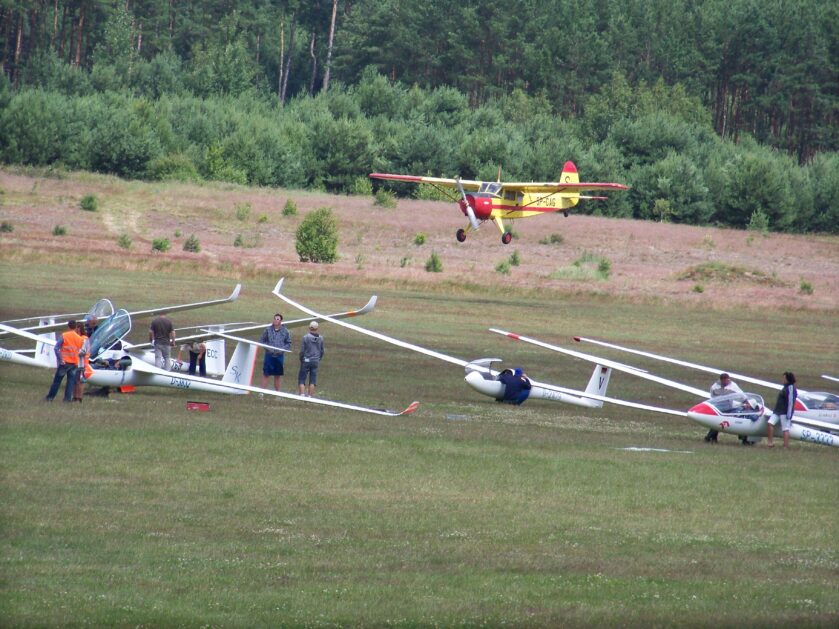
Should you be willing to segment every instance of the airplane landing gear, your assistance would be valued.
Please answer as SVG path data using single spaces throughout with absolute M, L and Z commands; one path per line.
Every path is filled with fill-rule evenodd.
M 456 238 L 458 242 L 464 242 L 466 239 L 466 233 L 464 229 L 458 229 L 456 233 Z
M 512 234 L 508 231 L 503 233 L 501 237 L 501 242 L 506 245 L 510 243 L 512 239 Z

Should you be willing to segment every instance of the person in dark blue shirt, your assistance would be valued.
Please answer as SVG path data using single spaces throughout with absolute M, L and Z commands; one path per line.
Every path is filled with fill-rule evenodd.
M 783 434 L 783 447 L 788 449 L 790 436 L 789 435 L 794 412 L 795 402 L 797 398 L 797 390 L 795 386 L 796 378 L 792 372 L 784 372 L 784 383 L 782 388 L 779 393 L 772 415 L 768 421 L 768 430 L 767 447 L 773 447 L 774 426 L 780 421 Z
M 531 384 L 529 380 L 519 367 L 514 370 L 508 369 L 503 370 L 499 375 L 497 380 L 503 383 L 505 387 L 502 402 L 509 403 L 515 405 L 520 405 L 528 398 L 531 388 Z

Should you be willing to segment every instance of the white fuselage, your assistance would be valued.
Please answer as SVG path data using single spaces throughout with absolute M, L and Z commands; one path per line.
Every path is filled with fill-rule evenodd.
M 547 388 L 538 382 L 531 380 L 532 387 L 528 399 L 543 399 L 581 406 L 588 408 L 599 408 L 603 403 L 597 400 L 579 397 L 560 392 Z M 499 400 L 503 399 L 505 386 L 502 382 L 494 379 L 486 379 L 483 374 L 476 371 L 472 371 L 465 376 L 466 383 L 479 393 Z

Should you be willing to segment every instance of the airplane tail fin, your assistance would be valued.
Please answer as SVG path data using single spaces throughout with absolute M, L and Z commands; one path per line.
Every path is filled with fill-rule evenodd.
M 591 377 L 585 391 L 586 393 L 601 396 L 605 396 L 610 377 L 612 370 L 608 367 L 604 367 L 598 364 L 594 369 Z M 598 401 L 597 408 L 602 407 L 602 401 Z
M 53 368 L 56 367 L 56 358 L 54 352 L 54 346 L 38 341 L 36 344 L 35 359 L 41 364 L 47 367 Z M 55 341 L 56 339 L 56 335 L 54 331 L 40 335 Z M 41 320 L 39 323 L 40 326 L 45 326 L 54 323 L 54 320 Z
M 250 385 L 252 379 L 258 347 L 244 342 L 239 342 L 227 367 L 222 381 L 238 384 Z
M 579 177 L 577 169 L 574 163 L 569 160 L 564 165 L 559 181 L 562 183 L 579 183 Z M 560 199 L 560 209 L 568 209 L 574 207 L 578 204 L 580 197 L 579 193 L 574 192 L 570 193 L 565 193 L 558 195 Z
M 205 355 L 207 373 L 211 375 L 218 375 L 226 373 L 226 368 L 225 361 L 226 357 L 225 350 L 225 340 L 220 338 L 205 341 L 206 350 Z

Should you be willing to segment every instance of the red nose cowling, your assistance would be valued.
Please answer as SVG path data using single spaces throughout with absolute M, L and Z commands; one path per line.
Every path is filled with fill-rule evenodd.
M 485 220 L 491 217 L 492 209 L 492 199 L 487 197 L 475 197 L 472 195 L 466 195 L 467 200 L 472 207 L 475 215 L 478 220 Z M 459 202 L 460 208 L 464 215 L 467 215 L 466 206 L 462 198 Z

